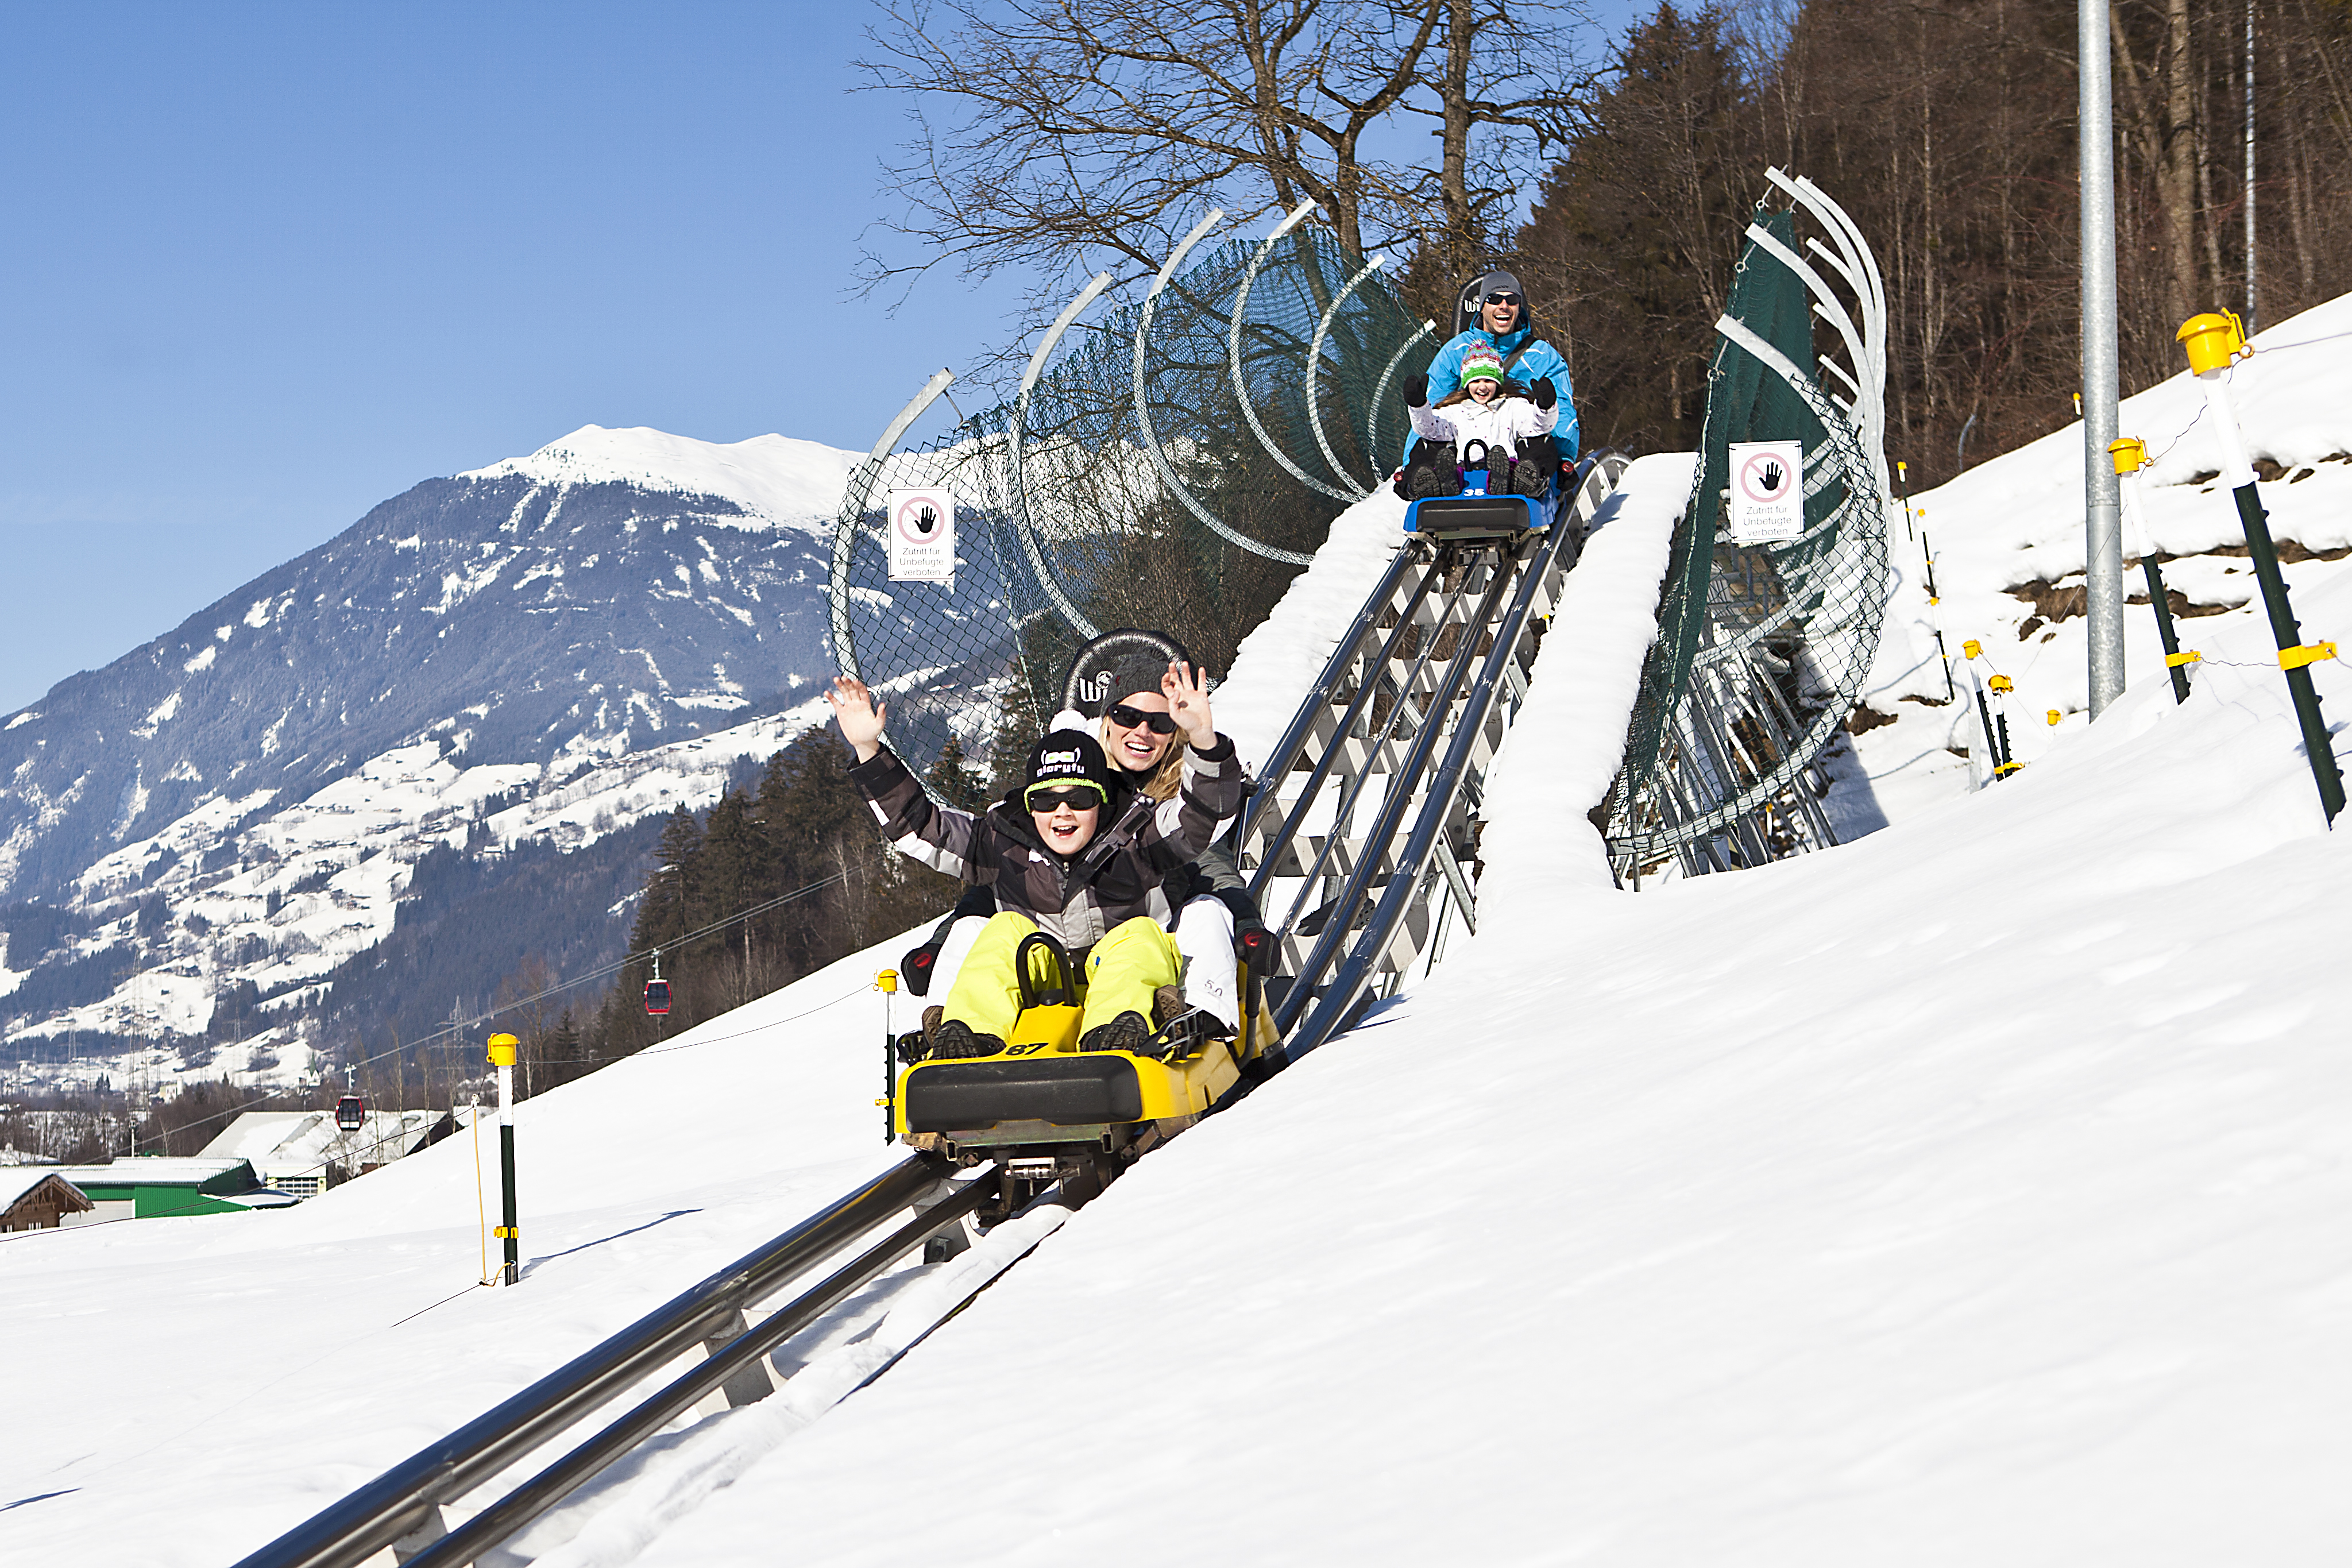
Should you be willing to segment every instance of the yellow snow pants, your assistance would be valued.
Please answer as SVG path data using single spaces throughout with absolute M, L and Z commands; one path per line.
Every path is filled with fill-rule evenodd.
M 1138 917 L 1121 923 L 1093 946 L 1085 964 L 1081 1036 L 1130 1010 L 1150 1023 L 1155 988 L 1180 984 L 1182 958 L 1172 935 L 1150 918 Z M 971 947 L 943 1003 L 943 1016 L 963 1022 L 976 1034 L 1007 1037 L 1022 1008 L 1013 956 L 1022 940 L 1039 928 L 1024 915 L 1003 911 L 992 918 Z M 1033 986 L 1053 984 L 1051 961 L 1041 952 L 1031 955 Z

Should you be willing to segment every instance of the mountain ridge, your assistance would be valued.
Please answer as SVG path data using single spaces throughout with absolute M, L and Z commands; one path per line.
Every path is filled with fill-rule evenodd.
M 632 887 L 647 816 L 709 805 L 737 774 L 823 718 L 831 517 L 859 454 L 774 435 L 730 444 L 588 426 L 520 458 L 412 485 L 318 546 L 259 575 L 99 670 L 78 672 L 0 726 L 0 1026 L 10 1043 L 205 1037 L 225 994 L 277 1019 L 245 1062 L 280 1055 L 331 974 L 389 936 L 416 864 L 441 844 L 480 860 L 494 889 L 499 859 L 532 844 L 571 854 L 617 836 L 595 882 Z M 604 919 L 604 947 L 625 939 L 621 922 Z

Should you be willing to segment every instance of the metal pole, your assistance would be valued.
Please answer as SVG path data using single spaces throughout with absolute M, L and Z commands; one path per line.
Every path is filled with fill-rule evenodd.
M 2083 414 L 2090 718 L 2095 721 L 2125 688 L 2119 488 L 2108 450 L 2118 433 L 2118 362 L 2110 47 L 2106 0 L 2078 0 L 2078 47 Z
M 885 968 L 877 973 L 876 984 L 883 997 L 884 1035 L 883 1039 L 884 1095 L 877 1103 L 884 1111 L 884 1131 L 886 1147 L 895 1140 L 895 1094 L 897 1084 L 897 1071 L 891 1026 L 891 999 L 898 988 L 899 976 L 895 969 Z
M 2256 153 L 2254 71 L 2255 64 L 2254 0 L 2247 0 L 2245 26 L 2243 186 L 2244 197 L 2245 302 L 2243 314 L 2244 331 L 2251 337 L 2257 330 L 2257 263 L 2255 192 Z
M 502 1223 L 496 1232 L 503 1244 L 503 1266 L 497 1281 L 503 1286 L 513 1286 L 519 1279 L 519 1228 L 512 1117 L 513 1102 L 513 1070 L 520 1042 L 514 1035 L 503 1033 L 492 1036 L 488 1043 L 489 1058 L 497 1069 L 499 1103 L 499 1145 L 501 1166 Z
M 1300 203 L 1260 245 L 1244 271 L 1233 305 L 1228 335 L 1228 365 L 1236 397 L 1248 424 L 1263 447 L 1296 479 L 1344 503 L 1356 499 L 1351 492 L 1337 489 L 1314 477 L 1292 460 L 1265 429 L 1249 394 L 1243 363 L 1242 346 L 1248 297 L 1258 273 L 1278 240 L 1317 209 L 1318 200 L 1310 198 Z
M 1025 427 L 1031 395 L 1053 349 L 1075 320 L 1113 281 L 1108 272 L 1098 272 L 1048 328 L 1033 353 L 1016 395 L 1007 440 L 1005 472 L 1014 531 L 1038 584 L 1077 636 L 1090 640 L 1100 633 L 1067 595 L 1045 562 L 1038 542 L 1035 522 L 1030 512 L 1024 465 Z

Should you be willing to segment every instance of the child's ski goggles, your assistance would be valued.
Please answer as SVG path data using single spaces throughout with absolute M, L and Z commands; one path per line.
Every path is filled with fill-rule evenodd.
M 1050 812 L 1066 805 L 1076 811 L 1093 808 L 1104 804 L 1105 796 L 1099 786 L 1087 781 L 1072 785 L 1041 784 L 1029 786 L 1024 793 L 1024 801 L 1030 810 Z

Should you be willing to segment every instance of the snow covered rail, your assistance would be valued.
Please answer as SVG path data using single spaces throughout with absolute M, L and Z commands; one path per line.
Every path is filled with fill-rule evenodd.
M 1288 1056 L 1304 1055 L 1343 1028 L 1368 995 L 1386 995 L 1435 959 L 1450 916 L 1475 930 L 1474 862 L 1486 773 L 1526 694 L 1541 633 L 1588 523 L 1628 464 L 1620 454 L 1588 458 L 1557 527 L 1514 540 L 1406 542 L 1366 601 L 1265 765 L 1262 784 L 1234 831 L 1238 860 L 1276 931 L 1288 984 L 1270 1003 Z
M 943 1164 L 920 1155 L 909 1158 L 715 1274 L 247 1557 L 236 1568 L 357 1568 L 390 1548 L 399 1562 L 421 1568 L 454 1568 L 490 1552 L 623 1455 L 714 1392 L 740 1405 L 773 1392 L 761 1363 L 770 1352 L 992 1195 L 992 1171 L 952 1184 Z M 680 1359 L 699 1351 L 707 1357 L 547 1468 L 449 1531 L 442 1510 Z M 917 1212 L 753 1328 L 744 1311 L 910 1207 Z

